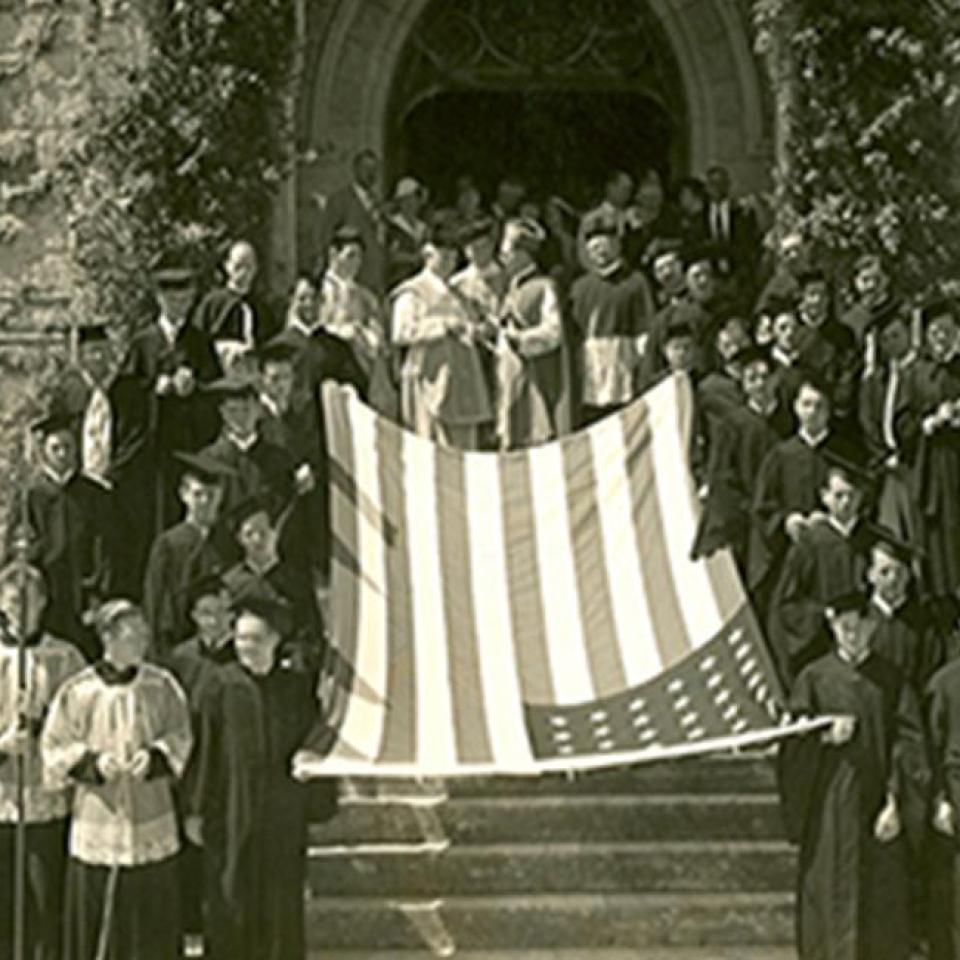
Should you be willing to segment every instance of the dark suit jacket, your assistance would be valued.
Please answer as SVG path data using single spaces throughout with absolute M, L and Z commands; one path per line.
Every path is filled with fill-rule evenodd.
M 352 182 L 331 194 L 321 215 L 317 272 L 321 273 L 325 269 L 328 247 L 335 232 L 344 225 L 358 230 L 364 242 L 363 265 L 358 277 L 359 282 L 379 295 L 383 295 L 386 277 L 386 255 L 381 226 L 362 203 Z

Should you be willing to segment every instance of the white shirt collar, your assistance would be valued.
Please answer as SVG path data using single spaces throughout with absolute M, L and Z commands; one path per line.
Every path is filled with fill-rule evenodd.
M 287 322 L 287 327 L 297 331 L 308 337 L 312 336 L 316 331 L 320 329 L 321 325 L 319 319 L 314 325 L 309 326 L 296 316 L 289 316 Z
M 869 657 L 871 652 L 868 647 L 861 656 L 856 659 L 852 658 L 848 652 L 837 645 L 836 652 L 839 659 L 853 667 L 858 667 L 864 663 Z
M 874 592 L 871 596 L 871 602 L 880 612 L 886 619 L 892 619 L 903 606 L 906 602 L 906 595 L 902 596 L 896 603 L 892 604 L 888 603 L 878 592 Z
M 258 435 L 256 431 L 244 437 L 231 430 L 227 429 L 226 434 L 228 440 L 243 453 L 248 452 L 256 443 L 258 439 Z
M 905 356 L 898 360 L 890 361 L 889 366 L 891 370 L 901 371 L 907 368 L 914 363 L 917 358 L 917 353 L 915 349 L 911 349 Z
M 601 277 L 605 279 L 611 276 L 621 269 L 623 262 L 622 258 L 618 258 L 601 269 L 600 268 L 596 269 L 596 273 Z
M 511 287 L 515 288 L 521 285 L 526 280 L 535 275 L 537 268 L 536 263 L 531 263 L 522 269 L 511 278 L 510 283 Z
M 848 524 L 842 524 L 832 516 L 827 516 L 827 523 L 838 533 L 846 539 L 849 539 L 859 522 L 859 517 L 855 516 Z
M 60 474 L 48 466 L 43 466 L 43 472 L 47 478 L 60 487 L 65 487 L 76 474 L 75 469 L 65 474 Z
M 265 393 L 260 393 L 258 399 L 262 406 L 273 416 L 278 418 L 282 416 L 283 413 L 272 397 Z
M 793 366 L 797 360 L 798 354 L 796 350 L 788 354 L 778 346 L 774 346 L 771 351 L 772 357 L 785 366 Z
M 830 431 L 826 429 L 815 435 L 812 435 L 803 428 L 798 431 L 798 435 L 803 442 L 811 448 L 815 448 L 821 445 L 826 439 Z
M 176 341 L 180 333 L 186 324 L 186 318 L 181 319 L 179 322 L 175 322 L 164 314 L 161 314 L 158 321 L 161 331 L 169 344 L 173 345 Z
M 761 407 L 752 399 L 748 399 L 747 404 L 748 408 L 757 414 L 767 419 L 774 414 L 778 407 L 778 402 L 776 398 L 772 398 L 765 408 Z

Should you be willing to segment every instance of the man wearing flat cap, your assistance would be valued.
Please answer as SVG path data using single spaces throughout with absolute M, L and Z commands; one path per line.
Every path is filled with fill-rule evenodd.
M 450 279 L 457 264 L 458 250 L 456 233 L 452 226 L 442 224 L 435 227 L 423 248 L 424 266 L 422 271 L 391 292 L 394 343 L 407 348 L 401 375 L 401 410 L 403 423 L 409 429 L 442 445 L 465 450 L 478 450 L 482 426 L 492 420 L 492 406 L 481 357 L 481 341 L 487 329 L 482 317 L 467 298 L 451 286 Z
M 136 556 L 128 558 L 132 573 L 138 581 L 143 574 L 147 551 L 155 536 L 176 521 L 179 510 L 176 488 L 178 469 L 173 457 L 174 451 L 196 451 L 215 435 L 215 420 L 199 389 L 217 376 L 218 368 L 209 337 L 191 324 L 190 315 L 196 292 L 195 272 L 186 258 L 178 254 L 165 254 L 155 262 L 152 278 L 159 311 L 152 323 L 134 333 L 116 385 L 126 399 L 118 410 L 126 443 L 131 451 L 125 482 L 129 482 L 131 504 L 125 511 L 131 526 L 128 540 L 141 546 Z
M 499 255 L 507 274 L 508 285 L 500 313 L 501 332 L 498 347 L 497 425 L 500 449 L 510 450 L 544 443 L 569 430 L 571 417 L 570 378 L 564 340 L 562 314 L 555 283 L 539 271 L 536 255 L 546 237 L 543 227 L 534 220 L 524 218 L 506 221 Z

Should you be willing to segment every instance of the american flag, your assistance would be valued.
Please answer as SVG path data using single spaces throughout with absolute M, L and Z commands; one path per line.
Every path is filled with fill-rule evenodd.
M 694 400 L 688 377 L 669 377 L 631 405 L 585 430 L 532 449 L 503 454 L 450 451 L 399 428 L 363 404 L 351 389 L 329 383 L 323 394 L 331 472 L 331 510 L 334 550 L 331 602 L 333 643 L 347 676 L 328 703 L 335 735 L 328 751 L 300 763 L 301 775 L 451 776 L 477 774 L 529 774 L 657 759 L 745 743 L 770 736 L 781 718 L 781 689 L 730 555 L 724 551 L 705 560 L 690 559 L 700 504 L 687 462 Z

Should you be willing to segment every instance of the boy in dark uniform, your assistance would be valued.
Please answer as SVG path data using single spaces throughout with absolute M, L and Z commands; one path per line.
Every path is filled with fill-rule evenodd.
M 190 636 L 191 626 L 186 591 L 187 586 L 201 576 L 224 571 L 226 563 L 215 534 L 221 511 L 224 485 L 234 471 L 208 455 L 181 453 L 176 456 L 183 468 L 179 486 L 179 495 L 184 508 L 184 519 L 161 534 L 151 548 L 144 584 L 144 610 L 152 632 L 153 643 L 152 654 L 162 662 L 175 646 Z
M 54 635 L 73 642 L 88 659 L 95 659 L 100 650 L 96 638 L 83 617 L 111 587 L 109 497 L 102 485 L 79 473 L 75 422 L 65 414 L 53 414 L 35 425 L 40 437 L 41 472 L 26 491 L 30 544 L 27 557 L 46 575 L 50 598 L 44 616 L 44 627 Z
M 906 848 L 903 835 L 902 796 L 910 780 L 920 780 L 926 769 L 922 722 L 914 691 L 893 665 L 871 653 L 869 624 L 864 620 L 864 594 L 855 592 L 832 600 L 825 613 L 836 648 L 807 666 L 799 676 L 789 701 L 793 717 L 833 716 L 827 731 L 786 739 L 781 747 L 780 765 L 782 802 L 790 839 L 799 844 L 798 910 L 797 929 L 800 960 L 908 960 L 910 953 L 907 895 Z

